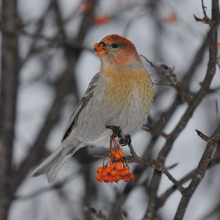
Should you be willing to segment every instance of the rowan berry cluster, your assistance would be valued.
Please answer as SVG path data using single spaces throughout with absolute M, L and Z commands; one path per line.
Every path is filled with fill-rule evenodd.
M 102 44 L 98 45 L 100 44 L 96 43 L 94 45 L 94 51 L 97 56 L 103 57 L 104 55 L 103 47 Z
M 99 167 L 97 170 L 98 175 L 97 173 L 96 177 L 97 181 L 101 182 L 103 181 L 106 183 L 110 182 L 114 182 L 116 183 L 121 180 L 124 180 L 124 182 L 128 182 L 130 180 L 134 180 L 135 178 L 133 174 L 131 172 L 130 174 L 130 169 L 127 164 L 123 161 L 122 157 L 125 156 L 122 148 L 117 149 L 118 152 L 117 152 L 112 149 L 109 151 L 111 151 L 109 155 L 111 159 L 112 160 L 105 165 L 103 160 L 103 167 Z

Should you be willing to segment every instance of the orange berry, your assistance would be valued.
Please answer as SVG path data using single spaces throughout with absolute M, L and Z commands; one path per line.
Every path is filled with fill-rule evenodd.
M 105 170 L 106 173 L 109 174 L 111 173 L 111 170 L 108 166 Z
M 121 157 L 125 156 L 124 152 L 123 154 L 123 149 L 121 147 L 119 150 L 119 153 Z
M 173 13 L 168 15 L 164 18 L 164 21 L 167 23 L 173 23 L 177 21 L 177 18 L 175 14 Z
M 96 180 L 102 180 L 102 175 L 101 174 L 97 174 L 96 176 Z
M 115 155 L 118 153 L 116 152 L 112 149 L 111 148 L 111 153 Z
M 121 173 L 122 178 L 123 177 L 126 176 L 126 172 L 124 171 L 120 171 Z
M 115 165 L 111 162 L 109 163 L 109 167 L 111 170 L 115 169 Z
M 121 155 L 119 154 L 115 154 L 115 158 L 119 160 L 120 158 L 121 160 Z
M 97 173 L 102 173 L 103 171 L 103 167 L 98 167 L 97 169 Z
M 124 182 L 128 182 L 129 181 L 129 177 L 127 176 L 124 177 Z
M 102 25 L 108 23 L 110 21 L 110 17 L 106 15 L 104 16 L 94 16 L 94 23 L 98 25 Z
M 94 51 L 96 55 L 101 57 L 104 56 L 103 48 L 102 45 L 97 44 L 99 43 L 95 43 L 94 46 Z
M 80 5 L 80 9 L 83 11 L 87 11 L 91 8 L 91 4 L 86 2 L 82 2 Z
M 118 181 L 122 179 L 120 176 L 115 176 L 115 179 Z
M 114 182 L 117 183 L 119 181 L 116 177 L 115 175 L 114 177 Z
M 121 171 L 118 170 L 116 173 L 116 176 L 121 176 Z
M 126 174 L 129 174 L 130 170 L 130 168 L 126 167 L 124 167 L 123 170 L 123 172 L 124 170 Z
M 104 181 L 108 181 L 110 176 L 108 175 L 106 176 L 104 176 L 103 179 Z
M 104 170 L 101 174 L 103 177 L 106 176 L 107 176 L 107 172 Z
M 135 178 L 135 176 L 131 173 L 130 172 L 128 176 L 130 180 L 134 180 Z
M 116 171 L 114 170 L 112 170 L 111 173 L 112 176 L 116 176 Z
M 114 181 L 114 176 L 109 176 L 109 180 L 107 181 L 112 182 Z
M 118 170 L 122 170 L 123 169 L 123 165 L 122 162 L 117 162 L 116 165 L 116 169 Z

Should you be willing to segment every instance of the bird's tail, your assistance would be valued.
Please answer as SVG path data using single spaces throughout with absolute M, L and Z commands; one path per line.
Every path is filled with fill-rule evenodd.
M 53 153 L 42 163 L 35 169 L 31 175 L 33 177 L 35 177 L 46 173 L 47 179 L 50 184 L 54 179 L 59 171 L 63 166 L 71 157 L 75 152 L 78 149 L 72 149 L 70 153 L 66 154 L 62 144 L 61 145 L 54 153 Z

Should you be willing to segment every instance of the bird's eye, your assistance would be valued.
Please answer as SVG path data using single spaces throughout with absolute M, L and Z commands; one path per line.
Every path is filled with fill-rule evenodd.
M 117 48 L 119 46 L 116 44 L 112 44 L 112 48 Z

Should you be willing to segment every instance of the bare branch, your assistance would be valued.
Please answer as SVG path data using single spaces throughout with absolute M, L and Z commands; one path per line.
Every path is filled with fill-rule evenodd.
M 220 124 L 219 126 L 215 131 L 212 136 L 212 137 L 209 138 L 210 142 L 208 143 L 204 153 L 200 161 L 197 169 L 195 174 L 194 175 L 190 184 L 184 191 L 178 208 L 174 218 L 175 220 L 179 219 L 178 220 L 183 218 L 186 208 L 193 194 L 204 177 L 209 163 L 211 159 L 211 156 L 216 145 L 220 140 Z
M 163 173 L 174 183 L 178 190 L 182 193 L 184 189 L 180 183 L 174 178 L 162 164 L 159 160 L 159 158 L 150 162 L 151 161 L 144 160 L 144 159 L 137 156 L 136 152 L 135 152 L 131 143 L 129 143 L 128 146 L 130 148 L 130 152 L 132 156 L 133 157 L 123 157 L 123 160 L 127 162 L 128 163 L 141 163 L 159 171 Z M 126 136 L 121 132 L 120 134 L 123 139 L 125 140 L 126 138 Z
M 15 127 L 17 104 L 17 94 L 19 83 L 19 75 L 20 67 L 18 51 L 18 36 L 13 36 L 9 37 L 4 33 L 2 33 L 2 37 L 1 68 L 1 77 L 0 84 L 1 82 L 0 107 L 0 180 L 0 219 L 2 220 L 7 219 L 8 211 L 10 205 L 11 199 L 11 188 L 13 183 L 12 170 L 12 165 L 13 145 L 15 134 Z M 17 16 L 16 6 L 17 2 L 15 1 L 3 0 L 1 8 L 1 19 L 6 25 L 7 29 L 12 30 L 15 28 L 15 20 Z
M 189 104 L 192 100 L 192 99 L 182 88 L 181 84 L 174 73 L 174 66 L 173 69 L 162 63 L 158 62 L 157 61 L 156 65 L 161 67 L 162 69 L 162 70 L 155 66 L 152 62 L 148 60 L 145 56 L 141 55 L 154 69 L 158 70 L 161 74 L 161 75 L 165 77 L 162 81 L 158 83 L 158 85 L 166 79 L 167 80 L 170 82 L 170 86 L 174 87 L 182 98 Z M 165 85 L 167 84 L 163 84 L 161 85 Z
M 201 131 L 197 130 L 196 129 L 197 134 L 204 140 L 209 143 L 214 143 L 215 142 L 215 138 L 213 137 L 209 137 L 203 134 Z
M 108 218 L 106 218 L 106 216 L 102 214 L 102 212 L 101 211 L 97 211 L 93 208 L 89 207 L 85 207 L 84 210 L 87 211 L 91 212 L 93 214 L 98 218 L 104 220 L 108 220 Z

